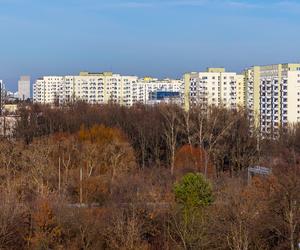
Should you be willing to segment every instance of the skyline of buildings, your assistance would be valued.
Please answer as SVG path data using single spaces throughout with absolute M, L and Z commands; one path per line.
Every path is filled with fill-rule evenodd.
M 161 80 L 149 77 L 139 78 L 136 76 L 124 76 L 110 72 L 96 73 L 84 72 L 80 72 L 80 74 L 75 76 L 46 76 L 36 81 L 33 87 L 33 101 L 38 103 L 49 104 L 54 103 L 63 104 L 80 100 L 93 104 L 104 104 L 110 101 L 120 104 L 120 105 L 131 106 L 135 103 L 151 104 L 148 102 L 153 101 L 153 93 L 159 91 L 165 92 L 180 93 L 183 82 L 182 80 L 165 79 Z
M 185 110 L 189 109 L 191 105 L 197 104 L 218 106 L 235 109 L 239 107 L 245 108 L 248 112 L 250 121 L 252 121 L 255 126 L 260 129 L 261 134 L 278 134 L 280 128 L 300 122 L 300 63 L 288 63 L 284 64 L 279 64 L 260 66 L 255 66 L 248 68 L 241 74 L 226 72 L 224 68 L 208 68 L 207 72 L 189 73 L 184 75 L 185 89 L 183 96 L 184 102 L 183 102 Z
M 186 110 L 197 104 L 205 106 L 219 106 L 231 109 L 246 108 L 249 113 L 249 117 L 257 127 L 260 127 L 263 133 L 277 132 L 281 126 L 285 126 L 289 123 L 300 122 L 300 63 L 288 63 L 260 66 L 254 66 L 247 68 L 242 73 L 228 72 L 223 68 L 209 68 L 202 72 L 186 72 L 181 79 L 161 79 L 149 77 L 125 76 L 111 72 L 93 73 L 84 71 L 77 75 L 57 76 L 45 76 L 36 80 L 33 85 L 33 102 L 45 104 L 56 104 L 60 105 L 81 100 L 93 104 L 104 104 L 111 102 L 130 107 L 137 102 L 151 105 L 163 102 L 173 102 L 180 105 Z M 30 95 L 30 77 L 20 77 L 18 98 L 22 100 Z M 0 85 L 4 86 L 4 82 L 0 80 Z M 2 86 L 2 101 L 3 99 L 3 88 Z
M 134 103 L 155 104 L 162 102 L 173 102 L 182 106 L 186 111 L 198 103 L 204 107 L 211 106 L 218 106 L 233 109 L 244 108 L 248 110 L 250 119 L 256 126 L 260 128 L 262 133 L 277 133 L 280 127 L 283 127 L 290 123 L 300 122 L 300 64 L 294 63 L 255 66 L 247 68 L 241 73 L 231 72 L 226 72 L 225 68 L 208 68 L 203 72 L 190 72 L 183 75 L 182 79 L 176 80 L 169 79 L 161 80 L 154 78 L 140 78 L 136 76 L 124 76 L 110 72 L 98 73 L 81 72 L 78 76 L 50 76 L 37 80 L 34 85 L 33 102 L 49 104 L 57 102 L 59 104 L 81 100 L 91 103 L 107 104 L 109 101 L 131 107 Z

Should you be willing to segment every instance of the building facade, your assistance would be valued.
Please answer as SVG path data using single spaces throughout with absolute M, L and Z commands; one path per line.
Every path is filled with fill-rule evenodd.
M 48 76 L 37 80 L 34 85 L 33 94 L 33 101 L 37 103 L 48 104 L 54 104 L 52 103 L 63 104 L 81 100 L 93 104 L 105 104 L 111 102 L 126 106 L 131 106 L 136 103 L 142 103 L 147 104 L 153 91 L 164 90 L 177 91 L 182 86 L 182 81 L 178 80 L 177 81 L 168 79 L 160 81 L 159 79 L 147 78 L 140 79 L 136 76 L 124 76 L 110 72 L 96 73 L 82 72 L 77 76 Z
M 277 133 L 281 127 L 285 127 L 289 124 L 300 122 L 300 64 L 276 64 L 278 65 L 258 66 L 254 66 L 246 70 L 244 74 L 245 78 L 246 94 L 245 93 L 246 102 L 246 106 L 250 113 L 250 117 L 259 128 L 262 134 L 266 134 Z
M 189 110 L 191 106 L 195 105 L 212 106 L 219 106 L 231 109 L 235 109 L 240 106 L 244 107 L 245 101 L 245 88 L 244 75 L 239 75 L 233 72 L 226 72 L 224 68 L 208 68 L 206 72 L 196 72 L 186 73 L 184 76 L 184 86 L 183 103 L 185 110 Z
M 18 82 L 18 98 L 21 100 L 25 100 L 30 99 L 31 96 L 30 91 L 30 76 L 21 76 L 19 81 Z

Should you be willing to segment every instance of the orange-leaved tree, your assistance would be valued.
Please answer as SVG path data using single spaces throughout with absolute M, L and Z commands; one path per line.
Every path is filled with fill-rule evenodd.
M 31 247 L 35 249 L 51 249 L 55 248 L 55 249 L 59 248 L 62 244 L 63 238 L 63 232 L 58 222 L 53 208 L 51 203 L 49 199 L 45 198 L 42 198 L 37 201 L 36 208 L 33 214 L 33 235 L 30 240 Z
M 96 125 L 89 129 L 82 127 L 78 134 L 78 138 L 79 140 L 84 168 L 86 168 L 86 181 L 89 187 L 93 187 L 93 190 L 103 190 L 103 187 L 96 188 L 89 178 L 92 178 L 100 184 L 99 179 L 94 177 L 101 177 L 105 183 L 108 180 L 111 192 L 116 177 L 136 168 L 135 154 L 133 149 L 125 136 L 120 129 L 107 127 L 103 125 Z M 91 196 L 91 193 L 86 195 Z
M 204 173 L 205 171 L 206 151 L 202 148 L 196 147 L 189 145 L 184 145 L 176 151 L 175 160 L 175 169 L 180 172 L 185 172 L 189 171 L 198 172 Z M 208 163 L 207 172 L 210 177 L 214 176 L 215 170 L 215 169 L 210 161 L 208 161 Z

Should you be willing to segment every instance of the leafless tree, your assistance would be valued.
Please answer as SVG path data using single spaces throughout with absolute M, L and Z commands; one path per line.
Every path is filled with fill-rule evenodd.
M 178 134 L 180 129 L 178 117 L 180 111 L 179 108 L 174 105 L 170 106 L 162 106 L 161 109 L 161 113 L 164 118 L 163 131 L 165 139 L 165 140 L 169 153 L 171 172 L 172 176 L 174 173 L 175 154 L 176 150 L 178 141 Z

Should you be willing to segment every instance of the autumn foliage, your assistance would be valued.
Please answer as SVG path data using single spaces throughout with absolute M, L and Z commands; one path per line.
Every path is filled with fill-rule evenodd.
M 196 147 L 189 145 L 184 145 L 176 151 L 175 160 L 175 168 L 179 173 L 180 171 L 187 172 L 200 172 L 204 174 L 205 170 L 205 166 L 207 163 L 208 167 L 208 176 L 210 177 L 214 177 L 215 175 L 215 169 L 207 153 L 204 149 L 197 147 Z
M 0 138 L 0 249 L 106 249 L 121 250 L 134 249 L 147 250 L 176 249 L 231 249 L 235 250 L 266 249 L 287 249 L 296 250 L 300 239 L 300 179 L 300 125 L 283 130 L 278 138 L 262 138 L 251 125 L 244 110 L 229 110 L 213 107 L 204 108 L 196 105 L 187 113 L 175 105 L 146 106 L 138 105 L 128 108 L 113 104 L 105 105 L 90 105 L 80 102 L 57 108 L 40 105 L 19 108 L 20 117 L 12 140 Z M 268 167 L 272 172 L 268 175 L 255 175 L 248 181 L 248 167 L 257 165 Z

